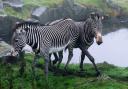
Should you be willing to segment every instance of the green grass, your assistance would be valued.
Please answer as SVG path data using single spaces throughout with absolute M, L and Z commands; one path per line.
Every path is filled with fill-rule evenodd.
M 25 20 L 31 17 L 32 8 L 33 9 L 36 7 L 42 6 L 53 7 L 57 5 L 62 3 L 63 0 L 24 0 L 23 3 L 24 3 L 24 7 L 23 7 L 22 11 L 18 12 L 20 11 L 17 11 L 10 7 L 5 7 L 4 10 L 5 10 L 4 13 L 5 14 L 12 16 L 17 17 L 21 19 L 25 19 Z
M 6 7 L 4 8 L 5 12 L 4 13 L 11 16 L 17 17 L 21 19 L 27 19 L 31 17 L 31 9 L 35 7 L 34 6 L 28 5 L 27 6 L 25 5 L 22 10 L 21 12 L 17 11 L 10 7 Z
M 27 18 L 31 17 L 31 13 L 33 8 L 41 6 L 52 7 L 54 7 L 58 5 L 63 3 L 63 0 L 23 0 L 24 6 L 21 12 L 19 12 L 10 7 L 5 7 L 5 11 L 4 12 L 5 14 L 13 16 L 24 19 L 29 19 Z M 115 16 L 119 14 L 118 13 L 113 11 L 112 8 L 108 7 L 104 0 L 75 0 L 75 3 L 78 3 L 84 6 L 85 6 L 92 8 L 96 8 L 95 9 L 97 8 L 98 10 L 103 12 L 111 16 Z M 127 14 L 128 10 L 128 5 L 126 4 L 128 1 L 126 0 L 119 0 L 121 1 L 117 0 L 113 0 L 113 2 L 117 4 L 123 8 L 125 9 L 123 9 Z
M 128 12 L 128 4 L 127 6 L 128 0 L 112 0 L 112 1 L 121 7 L 127 12 Z
M 55 5 L 61 4 L 63 0 L 23 0 L 24 4 L 27 5 L 40 6 L 46 6 L 51 7 Z
M 88 7 L 95 8 L 96 10 L 96 8 L 100 11 L 101 11 L 105 13 L 109 13 L 109 14 L 113 12 L 111 8 L 107 6 L 107 5 L 104 0 L 75 0 L 75 2 Z
M 49 74 L 48 81 L 45 80 L 43 69 L 39 68 L 36 68 L 36 77 L 33 77 L 32 73 L 33 73 L 31 68 L 32 60 L 34 56 L 32 55 L 26 55 L 25 58 L 26 62 L 26 66 L 25 71 L 22 77 L 20 76 L 19 69 L 20 68 L 19 64 L 8 65 L 0 64 L 0 89 L 9 89 L 9 87 L 11 84 L 13 88 L 11 89 L 128 89 L 128 83 L 127 85 L 128 79 L 128 68 L 116 67 L 116 66 L 105 63 L 96 64 L 101 71 L 102 72 L 102 76 L 101 77 L 97 77 L 95 76 L 95 72 L 93 67 L 92 64 L 84 64 L 84 68 L 86 69 L 86 72 L 79 72 L 79 65 L 71 64 L 69 65 L 68 72 L 69 70 L 68 74 L 65 74 L 63 68 L 64 68 L 64 64 L 61 65 L 60 69 L 55 72 L 54 71 L 50 71 Z M 44 64 L 43 59 L 40 59 L 39 65 L 40 64 Z

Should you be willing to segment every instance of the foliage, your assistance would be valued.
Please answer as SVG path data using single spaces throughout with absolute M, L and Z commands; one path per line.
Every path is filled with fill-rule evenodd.
M 98 9 L 98 10 L 108 14 L 113 12 L 113 10 L 109 7 L 108 6 L 105 2 L 104 0 L 75 0 L 76 2 L 81 4 L 82 5 L 93 8 Z
M 128 68 L 116 67 L 116 66 L 105 63 L 103 63 L 97 64 L 102 73 L 102 76 L 98 77 L 95 76 L 95 72 L 93 67 L 92 64 L 84 64 L 84 68 L 86 68 L 86 72 L 80 72 L 78 66 L 79 68 L 79 65 L 71 64 L 69 65 L 68 72 L 65 73 L 64 69 L 63 71 L 64 65 L 63 63 L 60 68 L 61 69 L 55 69 L 57 68 L 52 69 L 49 74 L 48 81 L 46 81 L 42 67 L 36 67 L 35 69 L 36 73 L 34 77 L 31 67 L 32 65 L 32 60 L 34 57 L 34 56 L 29 54 L 25 56 L 26 64 L 25 71 L 23 75 L 21 76 L 19 72 L 20 67 L 18 62 L 18 64 L 9 65 L 11 64 L 1 64 L 0 62 L 0 89 L 9 89 L 9 87 L 12 87 L 12 89 L 128 89 L 128 84 L 127 86 L 128 78 Z M 40 58 L 40 60 L 39 64 L 43 65 L 44 63 L 42 58 Z
M 63 2 L 63 0 L 23 0 L 24 6 L 21 12 L 20 11 L 16 11 L 16 10 L 10 7 L 5 7 L 5 11 L 4 13 L 8 15 L 14 16 L 19 18 L 28 19 L 30 16 L 31 18 L 31 13 L 34 8 L 36 7 L 43 6 L 50 7 L 54 7 L 58 5 L 58 4 L 62 4 Z M 115 11 L 110 7 L 106 4 L 104 0 L 75 0 L 75 2 L 88 7 L 98 9 L 98 10 L 108 14 L 112 16 L 115 16 L 119 13 Z M 127 0 L 117 0 L 119 1 L 115 0 L 111 0 L 118 5 L 123 8 L 123 9 L 127 14 L 128 9 Z
M 25 5 L 21 11 L 22 12 L 14 10 L 12 7 L 6 7 L 4 8 L 5 12 L 5 14 L 12 16 L 17 17 L 21 19 L 27 19 L 31 17 L 31 13 L 33 8 L 34 8 L 34 6 L 28 5 L 27 6 Z
M 23 0 L 24 4 L 27 5 L 40 6 L 46 6 L 51 7 L 55 5 L 57 5 L 61 3 L 62 3 L 63 0 Z
M 124 11 L 128 12 L 128 4 L 127 6 L 128 0 L 112 0 L 112 1 L 124 9 Z

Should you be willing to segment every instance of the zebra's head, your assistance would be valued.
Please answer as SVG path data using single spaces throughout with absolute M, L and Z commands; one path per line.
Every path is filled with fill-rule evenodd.
M 96 42 L 99 46 L 102 42 L 103 44 L 102 37 L 102 22 L 103 16 L 101 16 L 97 13 L 93 13 L 95 12 L 91 13 L 89 17 L 91 21 L 91 25 L 93 36 L 95 37 L 96 41 Z
M 13 31 L 12 42 L 12 46 L 14 47 L 14 51 L 19 53 L 19 52 L 23 51 L 22 50 L 26 45 L 26 34 L 25 36 L 26 33 L 23 27 L 21 26 L 17 26 L 15 29 L 14 33 Z

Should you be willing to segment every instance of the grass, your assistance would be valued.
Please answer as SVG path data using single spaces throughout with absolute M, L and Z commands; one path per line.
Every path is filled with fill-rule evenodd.
M 63 0 L 23 0 L 24 4 L 27 5 L 40 6 L 46 6 L 51 7 L 55 5 L 61 4 Z
M 95 72 L 93 66 L 90 64 L 84 64 L 84 68 L 86 68 L 86 72 L 80 72 L 79 69 L 79 65 L 71 64 L 69 66 L 68 70 L 69 72 L 65 74 L 64 69 L 63 71 L 64 65 L 63 63 L 58 71 L 56 68 L 56 73 L 54 69 L 54 71 L 50 71 L 48 79 L 48 81 L 45 80 L 44 73 L 42 69 L 40 68 L 36 68 L 36 77 L 33 77 L 31 67 L 31 63 L 34 56 L 32 55 L 26 55 L 25 57 L 26 63 L 26 67 L 23 76 L 20 76 L 19 69 L 19 64 L 15 64 L 11 65 L 0 64 L 0 89 L 9 89 L 9 87 L 14 87 L 11 89 L 128 89 L 128 83 L 127 85 L 128 79 L 128 68 L 116 67 L 116 66 L 105 63 L 96 64 L 101 71 L 102 72 L 102 76 L 101 77 L 97 77 L 95 76 Z M 44 64 L 44 62 L 41 58 L 39 64 Z
M 109 7 L 108 6 L 105 2 L 104 0 L 75 0 L 75 2 L 85 6 L 97 9 L 102 12 L 107 13 L 105 14 L 109 14 L 113 13 L 113 10 Z
M 22 19 L 27 19 L 31 17 L 31 14 L 32 10 L 31 12 L 32 8 L 33 8 L 35 7 L 30 5 L 26 6 L 26 4 L 21 11 L 22 12 L 17 11 L 10 7 L 6 7 L 4 8 L 5 12 L 5 14 L 16 17 Z
M 24 5 L 21 11 L 17 11 L 10 7 L 5 7 L 4 10 L 4 14 L 6 14 L 12 16 L 17 17 L 21 19 L 25 19 L 25 20 L 31 17 L 31 13 L 34 8 L 42 6 L 50 7 L 54 7 L 59 4 L 61 4 L 63 0 L 23 0 Z
M 5 12 L 4 12 L 5 14 L 13 16 L 24 19 L 29 19 L 27 18 L 31 17 L 31 13 L 33 9 L 33 8 L 43 6 L 50 7 L 54 7 L 60 4 L 62 4 L 63 0 L 23 0 L 24 6 L 21 12 L 19 12 L 10 7 L 5 7 Z M 115 16 L 119 13 L 113 11 L 112 8 L 108 7 L 104 0 L 75 0 L 75 2 L 80 4 L 91 8 L 95 8 L 95 9 L 97 8 L 98 10 L 110 15 L 111 16 Z M 113 0 L 113 2 L 117 4 L 123 8 L 124 8 L 124 10 L 127 14 L 128 10 L 128 5 L 126 4 L 128 1 L 126 0 L 119 0 L 121 1 L 117 0 Z
M 128 12 L 128 4 L 127 6 L 128 0 L 112 0 L 112 1 L 124 9 L 124 11 Z

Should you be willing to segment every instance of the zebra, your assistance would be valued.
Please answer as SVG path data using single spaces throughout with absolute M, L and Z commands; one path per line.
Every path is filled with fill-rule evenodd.
M 93 64 L 94 68 L 95 68 L 97 76 L 98 75 L 100 75 L 100 73 L 95 63 L 95 59 L 91 55 L 88 50 L 89 47 L 93 44 L 94 40 L 95 37 L 96 39 L 96 41 L 99 46 L 103 41 L 102 40 L 102 34 L 101 36 L 102 30 L 102 25 L 103 27 L 102 22 L 103 16 L 101 16 L 97 13 L 93 13 L 95 12 L 91 13 L 87 19 L 85 20 L 87 21 L 81 22 L 75 22 L 75 26 L 76 25 L 79 32 L 79 37 L 74 47 L 75 48 L 80 48 L 80 49 L 82 52 L 81 56 L 80 69 L 81 71 L 85 70 L 83 68 L 83 62 L 85 58 L 85 54 Z M 59 61 L 58 66 L 57 64 L 58 68 L 62 60 L 63 56 L 62 56 L 63 54 L 63 52 L 59 52 L 61 53 L 58 59 L 55 58 L 54 62 L 53 60 L 53 64 L 54 64 L 58 63 L 56 62 Z M 66 69 L 70 61 L 71 60 L 68 60 L 65 66 L 65 70 Z M 49 25 L 55 24 L 56 20 L 55 22 L 53 22 Z M 62 20 L 61 18 L 60 22 Z
M 78 39 L 79 33 L 75 24 L 74 25 L 74 21 L 71 19 L 65 19 L 57 24 L 50 26 L 45 26 L 38 23 L 22 22 L 16 25 L 13 33 L 12 40 L 12 46 L 14 47 L 15 51 L 16 52 L 20 53 L 25 45 L 30 45 L 32 47 L 36 48 L 37 51 L 39 51 L 41 56 L 44 56 L 45 64 L 45 68 L 44 70 L 46 78 L 48 77 L 48 73 L 49 55 L 50 53 L 57 52 L 62 50 L 66 47 L 68 46 L 69 52 L 70 53 L 69 58 L 71 58 L 73 54 L 72 55 L 73 48 L 77 39 Z

